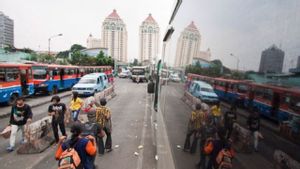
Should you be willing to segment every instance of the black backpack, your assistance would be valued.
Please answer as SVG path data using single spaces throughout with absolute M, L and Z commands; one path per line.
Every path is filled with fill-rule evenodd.
M 83 125 L 83 130 L 81 134 L 84 138 L 85 137 L 89 135 L 94 136 L 92 137 L 96 137 L 99 131 L 99 127 L 97 123 L 93 123 L 87 122 Z

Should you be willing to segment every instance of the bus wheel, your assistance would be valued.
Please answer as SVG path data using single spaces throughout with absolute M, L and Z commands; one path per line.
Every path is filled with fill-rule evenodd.
M 15 104 L 17 97 L 18 97 L 17 94 L 12 94 L 8 102 L 8 103 L 10 106 Z
M 58 90 L 56 86 L 53 86 L 52 91 L 51 90 L 50 95 L 53 95 L 58 93 Z

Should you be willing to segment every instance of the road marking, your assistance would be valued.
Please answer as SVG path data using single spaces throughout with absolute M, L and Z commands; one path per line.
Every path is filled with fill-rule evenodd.
M 137 163 L 137 169 L 142 169 L 143 167 L 143 153 L 144 149 L 145 148 L 141 149 L 140 150 Z M 148 111 L 148 99 L 146 99 L 145 110 L 143 124 L 145 124 L 147 123 Z M 141 140 L 140 145 L 142 145 L 143 147 L 145 140 L 146 130 L 146 126 L 144 125 L 143 126 Z M 148 98 L 148 94 L 146 97 Z

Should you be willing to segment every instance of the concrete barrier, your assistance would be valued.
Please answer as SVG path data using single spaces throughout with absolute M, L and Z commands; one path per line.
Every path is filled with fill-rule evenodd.
M 190 106 L 194 107 L 197 103 L 202 103 L 202 101 L 198 98 L 194 97 L 192 94 L 187 91 L 186 92 L 185 90 L 184 95 L 182 98 L 183 101 Z
M 251 136 L 251 132 L 247 129 L 243 128 L 243 127 L 236 123 L 234 125 L 233 131 L 231 135 L 231 138 L 233 142 L 233 146 L 236 151 L 242 153 L 251 153 L 252 151 L 252 145 L 250 141 L 254 139 Z
M 274 165 L 275 169 L 300 169 L 300 163 L 292 158 L 288 155 L 282 151 L 280 150 L 275 150 L 273 157 L 274 161 Z
M 55 140 L 54 140 L 51 123 L 52 117 L 48 116 L 42 119 L 35 122 L 31 124 L 25 128 L 25 136 L 27 140 L 28 141 L 24 144 L 23 144 L 18 148 L 17 153 L 22 154 L 31 154 L 43 152 L 46 149 L 52 144 L 53 144 Z

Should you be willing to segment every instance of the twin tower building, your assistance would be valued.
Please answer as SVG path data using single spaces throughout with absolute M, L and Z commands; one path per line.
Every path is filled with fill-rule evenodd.
M 127 45 L 128 41 L 126 25 L 114 9 L 111 14 L 107 16 L 102 24 L 102 39 L 93 38 L 90 34 L 87 40 L 87 48 L 102 48 L 106 50 L 108 54 L 119 62 L 128 63 Z M 144 64 L 152 63 L 159 54 L 160 46 L 160 29 L 157 23 L 150 13 L 147 18 L 143 21 L 139 29 L 139 51 L 138 56 L 139 56 L 138 60 Z M 201 38 L 200 34 L 193 21 L 181 34 L 178 40 L 176 54 L 175 67 L 181 67 L 192 63 L 192 59 L 202 54 L 199 52 Z

